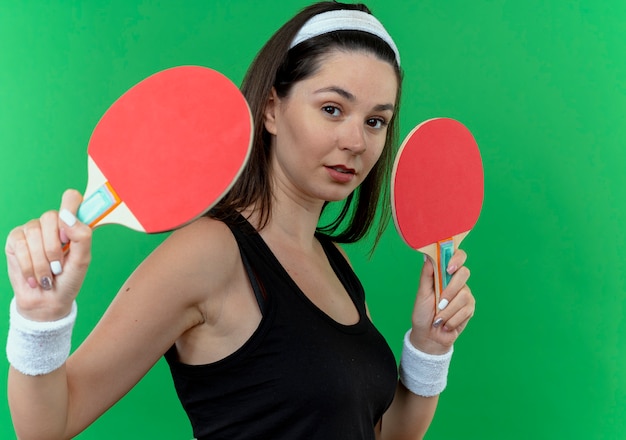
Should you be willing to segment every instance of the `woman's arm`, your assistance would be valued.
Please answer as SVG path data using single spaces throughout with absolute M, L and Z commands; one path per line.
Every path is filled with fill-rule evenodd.
M 237 248 L 230 243 L 219 243 L 229 239 L 222 224 L 203 218 L 174 233 L 145 260 L 127 280 L 97 326 L 64 365 L 48 374 L 31 377 L 10 368 L 8 392 L 14 426 L 19 438 L 56 439 L 73 437 L 84 429 L 131 389 L 162 355 L 185 331 L 201 323 L 212 296 L 219 298 L 220 289 L 228 283 L 229 267 L 236 267 L 230 259 L 239 257 Z M 77 223 L 72 227 L 59 221 L 54 213 L 48 213 L 36 222 L 29 222 L 29 238 L 25 240 L 17 229 L 8 237 L 6 250 L 10 276 L 15 293 L 18 310 L 27 319 L 44 321 L 57 319 L 65 315 L 77 293 L 89 263 L 91 236 L 87 226 Z M 63 273 L 53 277 L 53 288 L 45 291 L 40 285 L 32 286 L 32 277 L 37 280 L 55 258 L 63 262 Z M 63 229 L 71 243 L 69 255 L 63 260 L 58 228 Z M 64 197 L 62 206 L 75 213 L 81 198 L 71 195 Z
M 475 301 L 466 283 L 470 274 L 468 269 L 463 266 L 467 255 L 462 251 L 458 251 L 450 261 L 450 270 L 454 274 L 448 286 L 442 293 L 442 298 L 449 302 L 441 311 L 435 304 L 433 265 L 428 261 L 424 263 L 412 318 L 412 329 L 406 342 L 423 353 L 438 356 L 446 355 L 452 348 L 453 344 L 464 329 L 474 313 Z M 379 427 L 379 438 L 383 440 L 414 440 L 423 438 L 434 416 L 439 399 L 438 395 L 424 397 L 409 391 L 403 383 L 399 381 L 394 400 L 384 416 Z M 405 369 L 412 369 L 411 365 L 403 360 Z

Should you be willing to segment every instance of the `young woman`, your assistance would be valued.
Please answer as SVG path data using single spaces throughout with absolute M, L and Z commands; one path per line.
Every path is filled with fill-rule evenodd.
M 396 126 L 401 81 L 400 58 L 393 40 L 365 6 L 325 2 L 309 6 L 287 23 L 264 46 L 250 68 L 242 87 L 252 109 L 256 130 L 251 161 L 233 189 L 210 214 L 172 233 L 130 276 L 93 332 L 69 358 L 69 341 L 76 312 L 76 299 L 90 261 L 91 230 L 74 217 L 82 196 L 71 189 L 63 195 L 60 212 L 49 212 L 11 231 L 5 249 L 14 293 L 7 353 L 12 366 L 9 379 L 9 398 L 15 429 L 21 439 L 70 438 L 87 427 L 135 385 L 162 355 L 166 355 L 180 399 L 199 439 L 394 439 L 421 438 L 432 420 L 440 393 L 444 387 L 453 344 L 474 313 L 474 299 L 466 283 L 469 276 L 463 251 L 455 253 L 447 270 L 454 274 L 439 306 L 434 308 L 433 266 L 425 262 L 400 366 L 400 381 L 393 354 L 368 317 L 363 289 L 337 243 L 359 241 L 378 220 L 379 236 L 390 217 L 386 190 L 397 136 Z M 347 201 L 335 222 L 318 230 L 319 217 L 329 201 Z M 72 250 L 64 257 L 61 246 L 70 241 Z

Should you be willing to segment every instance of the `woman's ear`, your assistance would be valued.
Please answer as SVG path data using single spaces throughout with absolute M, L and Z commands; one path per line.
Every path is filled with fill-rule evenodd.
M 279 98 L 278 97 L 275 88 L 272 88 L 267 100 L 264 112 L 264 125 L 266 130 L 272 135 L 276 135 L 276 106 L 277 108 Z

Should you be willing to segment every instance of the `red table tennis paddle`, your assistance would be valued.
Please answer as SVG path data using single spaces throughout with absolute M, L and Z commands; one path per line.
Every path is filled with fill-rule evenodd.
M 114 222 L 142 232 L 153 233 L 173 230 L 204 214 L 228 191 L 240 173 L 249 155 L 252 136 L 252 120 L 247 103 L 237 87 L 225 76 L 209 68 L 197 66 L 178 66 L 155 73 L 132 87 L 110 106 L 95 128 L 88 144 L 88 183 L 84 200 L 78 211 L 78 219 L 93 227 Z
M 478 220 L 483 203 L 484 185 L 483 168 L 479 149 L 470 131 L 460 122 L 447 118 L 436 118 L 425 121 L 413 129 L 405 139 L 396 157 L 392 174 L 391 196 L 393 218 L 399 234 L 410 247 L 427 255 L 434 264 L 436 304 L 440 301 L 440 294 L 450 280 L 450 276 L 446 271 L 450 257 Z

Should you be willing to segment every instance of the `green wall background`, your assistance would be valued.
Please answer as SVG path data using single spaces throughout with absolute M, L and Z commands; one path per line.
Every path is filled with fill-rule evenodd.
M 539 1 L 371 0 L 369 5 L 394 36 L 401 51 L 405 76 L 402 123 L 402 135 L 423 119 L 438 116 L 456 117 L 474 133 L 483 153 L 486 187 L 484 210 L 477 226 L 464 243 L 473 275 L 470 284 L 477 299 L 477 314 L 457 345 L 448 385 L 427 438 L 504 439 L 626 439 L 626 344 L 624 328 L 626 272 L 622 267 L 626 217 L 624 198 L 626 151 L 626 2 L 619 0 Z M 86 186 L 85 151 L 91 130 L 107 107 L 128 87 L 157 70 L 180 64 L 201 64 L 220 70 L 238 83 L 252 57 L 274 30 L 308 2 L 279 0 L 195 1 L 123 0 L 3 0 L 0 7 L 0 231 L 4 237 L 12 227 L 55 207 L 64 188 Z M 366 286 L 373 317 L 397 354 L 407 327 L 422 257 L 404 246 L 391 226 L 372 260 L 367 260 L 365 247 L 354 246 L 347 249 Z M 190 428 L 173 390 L 166 365 L 161 361 L 133 391 L 78 438 L 191 438 Z M 74 337 L 75 345 L 88 334 L 124 279 L 164 236 L 145 236 L 111 225 L 95 233 L 93 263 L 79 301 L 81 311 Z M 6 399 L 0 399 L 0 438 L 14 438 Z M 0 310 L 8 310 L 11 293 L 7 277 L 0 277 Z M 6 377 L 7 362 L 0 363 L 0 376 Z M 5 380 L 0 383 L 0 394 L 6 395 Z

